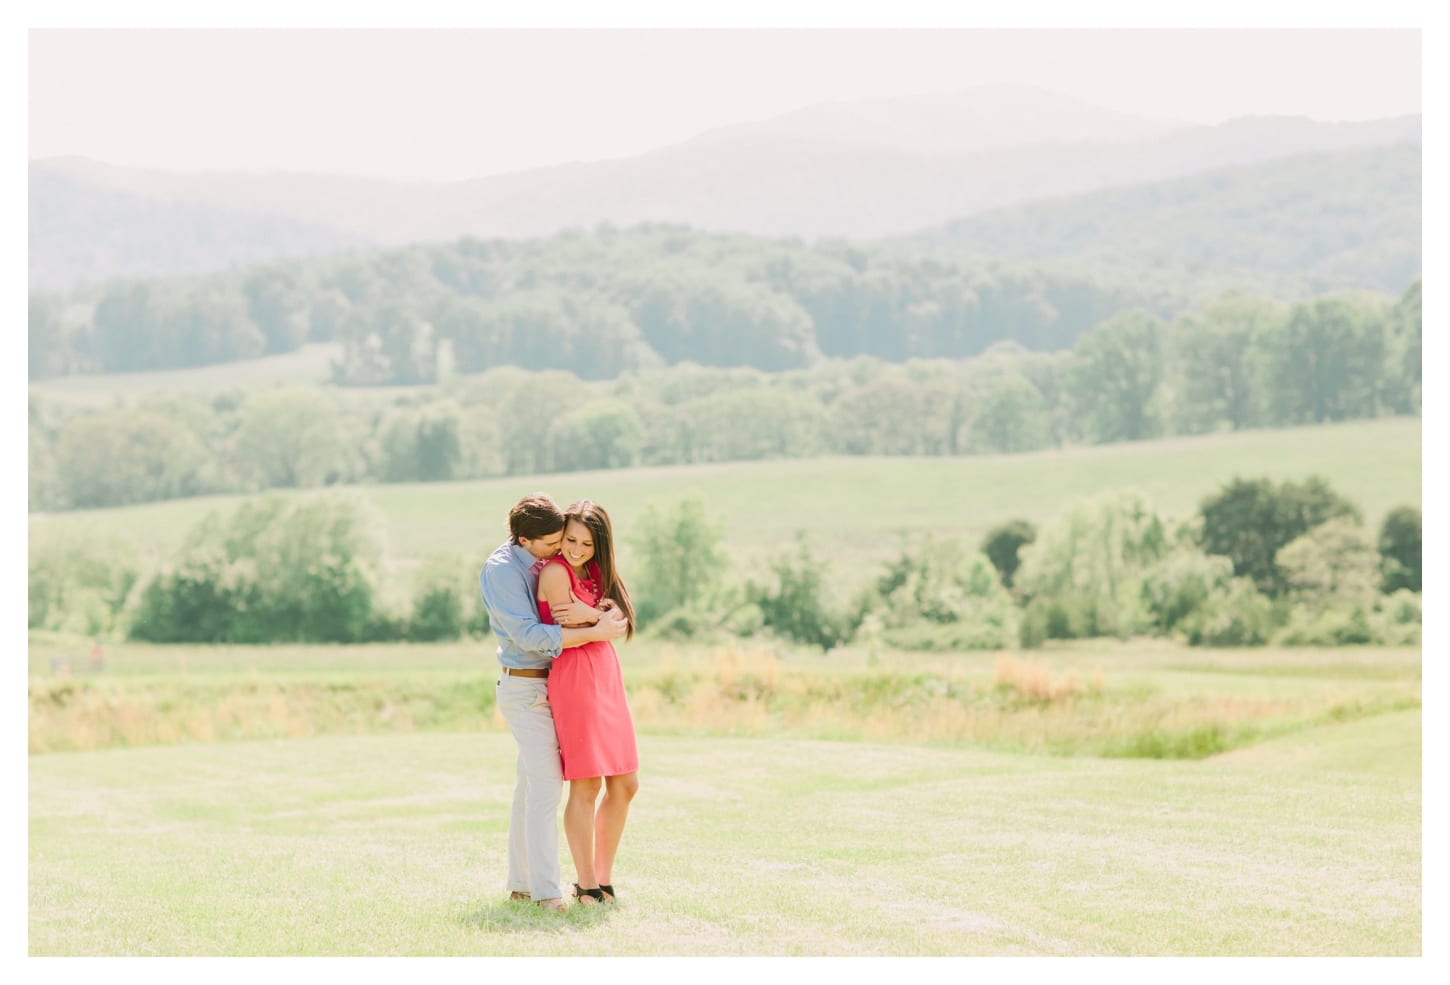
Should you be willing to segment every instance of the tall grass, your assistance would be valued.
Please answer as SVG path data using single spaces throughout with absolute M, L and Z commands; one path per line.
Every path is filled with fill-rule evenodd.
M 725 645 L 683 660 L 667 646 L 653 668 L 631 670 L 628 688 L 636 728 L 657 733 L 845 739 L 962 745 L 1051 754 L 1197 759 L 1307 726 L 1420 706 L 1419 674 L 1325 687 L 1312 685 L 1257 694 L 1206 694 L 1166 690 L 1130 676 L 1118 682 L 1095 663 L 1084 678 L 1075 668 L 1055 674 L 1046 664 L 1000 653 L 989 675 L 983 668 L 822 670 L 783 668 L 774 649 Z M 30 692 L 30 751 L 36 753 L 183 742 L 422 731 L 501 731 L 505 726 L 494 705 L 493 674 L 372 677 L 364 674 L 313 679 L 297 675 L 121 678 L 33 677 Z

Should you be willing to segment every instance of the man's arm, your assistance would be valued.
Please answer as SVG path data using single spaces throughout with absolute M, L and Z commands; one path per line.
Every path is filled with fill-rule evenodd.
M 622 611 L 617 608 L 603 613 L 597 624 L 579 627 L 567 627 L 562 630 L 562 647 L 567 648 L 597 641 L 611 641 L 625 636 L 628 629 L 628 623 Z
M 489 613 L 490 624 L 522 650 L 553 659 L 565 648 L 585 641 L 570 643 L 559 626 L 544 623 L 539 620 L 537 607 L 526 578 L 511 566 L 499 564 L 485 564 L 480 576 L 482 599 Z

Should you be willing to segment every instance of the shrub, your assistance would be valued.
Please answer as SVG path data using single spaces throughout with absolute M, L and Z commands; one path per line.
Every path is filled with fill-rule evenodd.
M 466 578 L 467 566 L 454 556 L 441 556 L 431 560 L 415 574 L 410 616 L 406 626 L 406 639 L 418 641 L 456 640 L 466 631 L 467 601 L 464 590 L 470 585 Z
M 913 553 L 906 549 L 898 559 L 887 564 L 874 586 L 856 599 L 850 625 L 854 630 L 869 624 L 870 632 L 893 645 L 908 649 L 994 649 L 1009 645 L 1017 634 L 1018 613 L 993 564 L 984 553 L 968 551 L 956 540 L 935 541 Z
M 1182 622 L 1210 601 L 1216 591 L 1226 591 L 1232 579 L 1231 564 L 1227 558 L 1205 555 L 1196 551 L 1180 550 L 1156 563 L 1145 572 L 1140 583 L 1139 595 L 1154 630 L 1164 634 L 1170 633 Z
M 1375 600 L 1369 619 L 1372 632 L 1377 642 L 1389 645 L 1412 645 L 1421 643 L 1422 629 L 1422 598 L 1420 594 L 1406 589 L 1400 589 L 1387 596 L 1381 596 Z
M 1274 558 L 1284 585 L 1293 599 L 1315 605 L 1334 599 L 1357 599 L 1375 593 L 1380 582 L 1379 557 L 1369 534 L 1354 517 L 1337 517 L 1313 528 L 1280 549 Z
M 775 584 L 746 583 L 746 599 L 761 610 L 764 626 L 788 639 L 829 649 L 849 637 L 848 621 L 844 614 L 829 610 L 824 599 L 822 566 L 811 554 L 803 535 L 798 534 L 794 551 L 777 554 L 769 564 Z
M 1268 642 L 1275 625 L 1273 603 L 1258 591 L 1250 579 L 1234 578 L 1227 588 L 1216 589 L 1209 598 L 1179 624 L 1189 645 L 1218 646 L 1243 646 L 1258 645 Z
M 160 570 L 141 594 L 130 629 L 133 638 L 161 642 L 352 642 L 373 638 L 374 604 L 380 587 L 382 566 L 381 521 L 362 499 L 347 494 L 290 496 L 270 494 L 246 502 L 224 523 L 210 516 L 190 531 L 178 561 Z
M 1288 623 L 1274 637 L 1275 644 L 1287 646 L 1327 646 L 1368 644 L 1376 641 L 1369 619 L 1370 605 L 1362 600 L 1317 607 L 1310 604 L 1297 604 L 1291 609 Z
M 1109 596 L 1084 592 L 1072 592 L 1059 595 L 1038 597 L 1029 602 L 1022 614 L 1018 638 L 1023 647 L 1038 647 L 1047 639 L 1080 639 L 1107 636 L 1125 637 L 1131 633 L 1120 619 L 1118 603 Z
M 124 613 L 130 597 L 142 575 L 134 546 L 90 532 L 82 533 L 40 525 L 32 527 L 28 556 L 28 627 L 61 630 L 88 635 L 104 635 L 124 627 Z
M 638 574 L 629 580 L 637 617 L 642 627 L 668 612 L 686 606 L 698 606 L 707 602 L 720 585 L 728 560 L 722 548 L 722 523 L 706 517 L 704 503 L 697 498 L 686 498 L 663 511 L 650 504 L 638 522 L 632 544 L 636 552 L 634 564 Z

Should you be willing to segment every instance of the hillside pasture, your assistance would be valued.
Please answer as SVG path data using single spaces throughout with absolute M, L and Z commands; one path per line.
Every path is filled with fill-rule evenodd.
M 436 554 L 458 553 L 481 560 L 507 535 L 505 514 L 520 496 L 543 489 L 563 504 L 585 496 L 606 505 L 615 521 L 623 570 L 628 574 L 631 535 L 643 510 L 695 495 L 723 526 L 723 546 L 736 563 L 751 569 L 803 532 L 813 551 L 849 588 L 874 575 L 876 565 L 897 555 L 904 537 L 956 538 L 975 546 L 992 526 L 1020 516 L 1040 525 L 1072 501 L 1113 489 L 1134 489 L 1147 496 L 1166 519 L 1185 519 L 1195 513 L 1201 501 L 1235 476 L 1298 481 L 1315 474 L 1360 507 L 1372 525 L 1394 506 L 1421 502 L 1421 421 L 1417 418 L 1391 418 L 1294 429 L 1251 431 L 1013 455 L 942 458 L 839 457 L 569 473 L 450 483 L 375 485 L 360 490 L 384 518 L 389 556 L 404 567 Z M 129 540 L 163 558 L 176 550 L 188 530 L 211 513 L 228 514 L 244 497 L 218 496 L 101 510 L 31 516 L 31 530 L 44 523 Z

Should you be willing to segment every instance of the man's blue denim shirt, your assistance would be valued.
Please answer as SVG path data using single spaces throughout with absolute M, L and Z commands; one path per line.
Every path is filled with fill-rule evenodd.
M 562 650 L 562 630 L 559 626 L 540 622 L 537 599 L 538 574 L 533 570 L 537 559 L 523 547 L 507 542 L 496 549 L 486 562 L 480 574 L 480 588 L 483 602 L 487 609 L 491 628 L 499 640 L 497 655 L 501 666 L 519 669 L 526 668 L 547 669 Z

